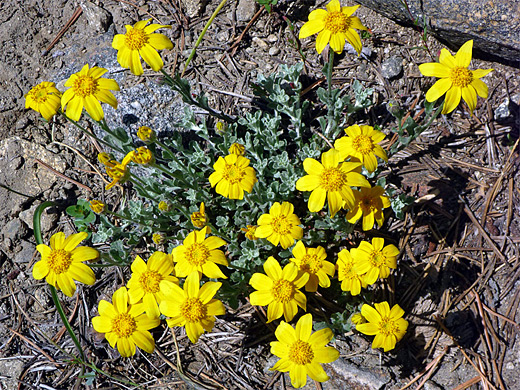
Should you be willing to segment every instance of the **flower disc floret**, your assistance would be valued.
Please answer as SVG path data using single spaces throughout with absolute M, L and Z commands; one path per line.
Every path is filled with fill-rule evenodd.
M 157 327 L 160 323 L 159 317 L 151 318 L 144 314 L 144 305 L 139 303 L 134 305 L 130 304 L 128 291 L 126 287 L 122 287 L 113 294 L 112 303 L 104 300 L 100 301 L 98 306 L 99 316 L 92 318 L 92 323 L 95 330 L 100 333 L 104 333 L 107 340 L 112 348 L 117 348 L 122 357 L 129 357 L 134 355 L 136 351 L 136 345 L 143 350 L 149 353 L 153 353 L 155 345 L 154 340 L 149 330 Z
M 45 278 L 49 284 L 63 291 L 63 293 L 69 297 L 73 295 L 76 289 L 75 280 L 88 285 L 93 285 L 96 279 L 94 274 L 90 267 L 82 262 L 97 259 L 100 253 L 95 249 L 88 247 L 78 246 L 80 242 L 87 238 L 88 234 L 84 232 L 73 234 L 66 238 L 64 232 L 58 232 L 51 237 L 49 246 L 40 243 L 36 248 L 41 255 L 41 260 L 35 263 L 32 272 L 33 277 L 38 280 Z
M 431 76 L 440 78 L 427 92 L 425 97 L 428 102 L 433 102 L 446 93 L 446 97 L 443 105 L 442 114 L 453 112 L 460 102 L 461 98 L 466 102 L 471 113 L 475 110 L 477 99 L 477 95 L 483 98 L 487 98 L 488 94 L 488 86 L 480 79 L 494 69 L 489 69 L 485 70 L 479 69 L 473 71 L 468 69 L 472 58 L 473 39 L 465 43 L 460 47 L 455 56 L 452 56 L 448 50 L 444 48 L 440 50 L 439 63 L 427 63 L 419 65 L 420 72 L 425 76 Z
M 385 352 L 395 348 L 396 343 L 404 337 L 409 323 L 403 317 L 404 313 L 403 309 L 398 305 L 394 305 L 391 310 L 387 301 L 380 303 L 375 303 L 373 307 L 364 303 L 361 309 L 361 315 L 365 318 L 367 322 L 356 325 L 356 330 L 367 335 L 375 335 L 371 348 L 383 348 Z
M 282 321 L 275 331 L 276 341 L 271 342 L 271 353 L 280 358 L 270 370 L 276 370 L 282 372 L 289 372 L 291 383 L 295 388 L 305 386 L 307 379 L 307 374 L 312 379 L 319 382 L 323 382 L 329 379 L 321 364 L 334 362 L 339 356 L 339 352 L 333 347 L 324 346 L 329 343 L 333 336 L 332 331 L 328 328 L 322 329 L 312 334 L 312 314 L 306 314 L 298 320 L 295 329 L 286 322 Z
M 280 244 L 282 248 L 286 249 L 293 245 L 294 241 L 303 237 L 303 229 L 299 226 L 301 223 L 300 219 L 294 214 L 294 206 L 288 202 L 283 202 L 281 205 L 279 202 L 275 202 L 271 207 L 268 214 L 261 215 L 257 223 L 257 227 L 255 231 L 255 236 L 258 238 L 265 238 L 276 246 Z
M 173 49 L 173 42 L 163 34 L 153 33 L 160 28 L 170 28 L 172 26 L 155 24 L 148 25 L 151 19 L 137 22 L 134 26 L 126 25 L 126 34 L 115 34 L 112 44 L 112 48 L 118 50 L 117 59 L 120 65 L 124 68 L 129 68 L 132 73 L 136 75 L 143 75 L 143 68 L 141 63 L 140 56 L 155 72 L 163 69 L 164 63 L 157 50 L 169 49 Z
M 359 35 L 355 30 L 367 30 L 358 17 L 352 16 L 359 6 L 345 7 L 341 7 L 339 0 L 333 0 L 326 6 L 327 10 L 319 9 L 312 11 L 309 15 L 309 21 L 304 24 L 301 29 L 298 37 L 302 39 L 310 36 L 319 33 L 316 41 L 316 50 L 320 54 L 329 42 L 332 51 L 341 54 L 347 40 L 360 55 L 362 48 L 362 44 Z
M 61 96 L 61 92 L 56 87 L 54 82 L 46 82 L 44 81 L 32 88 L 25 96 L 25 108 L 30 108 L 39 113 L 48 121 L 57 113 L 60 106 Z
M 301 177 L 296 183 L 296 189 L 300 191 L 312 191 L 308 201 L 308 207 L 310 212 L 318 212 L 323 208 L 326 198 L 332 219 L 345 203 L 352 204 L 355 199 L 352 191 L 351 186 L 364 187 L 371 187 L 368 182 L 360 173 L 361 162 L 341 162 L 340 153 L 337 149 L 331 149 L 321 155 L 321 163 L 311 158 L 306 158 L 303 163 L 304 168 L 308 175 Z
M 267 317 L 268 315 L 268 323 L 284 315 L 285 321 L 290 321 L 296 314 L 298 310 L 298 306 L 306 310 L 306 296 L 299 290 L 307 283 L 309 276 L 306 272 L 299 275 L 297 267 L 292 263 L 288 264 L 282 269 L 279 263 L 273 257 L 269 257 L 263 266 L 265 274 L 255 273 L 251 278 L 249 283 L 256 291 L 250 294 L 250 303 L 253 305 L 268 306 Z
M 119 87 L 116 81 L 112 79 L 100 78 L 108 70 L 95 66 L 89 69 L 89 65 L 85 64 L 81 71 L 70 76 L 64 85 L 70 88 L 65 91 L 61 99 L 61 104 L 62 110 L 66 110 L 66 115 L 74 121 L 78 121 L 84 108 L 94 121 L 99 121 L 105 117 L 100 102 L 106 103 L 110 105 L 115 109 L 117 108 L 117 101 L 114 95 L 109 91 L 119 91 Z
M 351 253 L 346 249 L 342 249 L 338 255 L 338 259 L 336 265 L 338 269 L 338 279 L 341 283 L 341 290 L 350 292 L 354 296 L 359 295 L 361 291 L 361 287 L 366 287 L 367 285 L 364 280 L 357 267 L 357 261 L 352 257 Z

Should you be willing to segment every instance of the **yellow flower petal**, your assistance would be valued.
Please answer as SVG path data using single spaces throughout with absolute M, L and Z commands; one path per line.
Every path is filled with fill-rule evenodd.
M 446 78 L 436 81 L 436 82 L 427 92 L 425 97 L 428 102 L 433 102 L 435 101 L 443 95 L 452 87 L 452 83 L 451 79 L 447 78 Z
M 461 97 L 462 93 L 460 87 L 453 86 L 447 91 L 444 105 L 442 110 L 442 114 L 446 114 L 452 112 L 457 107 L 460 102 Z
M 460 47 L 455 56 L 455 60 L 456 66 L 467 68 L 470 65 L 472 57 L 473 40 L 469 40 Z

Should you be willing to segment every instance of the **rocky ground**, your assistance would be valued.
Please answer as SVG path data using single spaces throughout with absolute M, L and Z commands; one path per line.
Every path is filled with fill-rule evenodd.
M 489 100 L 480 99 L 473 117 L 462 109 L 438 120 L 416 142 L 391 160 L 385 173 L 389 182 L 418 200 L 403 221 L 391 220 L 388 233 L 398 238 L 403 251 L 398 271 L 389 286 L 389 295 L 404 308 L 411 325 L 407 336 L 394 352 L 386 354 L 371 349 L 369 339 L 356 334 L 338 335 L 335 342 L 342 358 L 327 367 L 331 380 L 321 385 L 325 389 L 396 389 L 400 388 L 453 389 L 475 388 L 520 389 L 519 303 L 520 299 L 520 209 L 518 136 L 519 132 L 520 70 L 481 58 L 473 61 L 473 68 L 496 69 L 486 80 L 490 90 Z M 175 43 L 174 49 L 163 54 L 168 72 L 181 69 L 201 30 L 217 5 L 215 1 L 201 8 L 196 1 L 120 1 L 11 0 L 0 3 L 0 67 L 0 239 L 0 388 L 73 388 L 79 369 L 59 350 L 73 348 L 53 307 L 46 285 L 31 278 L 31 267 L 38 258 L 32 233 L 32 216 L 35 208 L 44 200 L 62 200 L 64 205 L 99 196 L 105 183 L 93 172 L 99 145 L 61 120 L 45 124 L 35 112 L 24 110 L 24 94 L 40 81 L 55 81 L 59 86 L 86 63 L 104 67 L 121 86 L 118 110 L 105 109 L 106 120 L 132 133 L 143 124 L 167 133 L 183 113 L 183 103 L 150 71 L 140 78 L 120 69 L 111 45 L 113 35 L 138 20 L 151 18 L 174 27 L 165 32 Z M 85 288 L 65 305 L 92 362 L 115 377 L 124 377 L 149 388 L 221 388 L 234 389 L 291 388 L 288 378 L 266 370 L 274 363 L 268 352 L 271 335 L 247 303 L 217 322 L 217 329 L 194 347 L 178 332 L 184 375 L 178 372 L 173 341 L 168 329 L 155 335 L 159 350 L 152 355 L 140 354 L 135 359 L 123 360 L 96 335 L 90 324 L 100 298 L 107 299 L 115 289 L 117 276 L 107 272 L 94 293 Z M 251 1 L 229 1 L 208 32 L 186 74 L 196 91 L 206 91 L 214 107 L 234 116 L 251 108 L 251 83 L 257 75 L 274 73 L 281 64 L 294 64 L 302 59 L 289 40 L 294 38 L 283 17 L 287 17 L 299 29 L 311 9 L 325 4 L 309 0 L 281 1 L 271 15 Z M 381 125 L 388 133 L 395 125 L 384 112 L 387 101 L 396 101 L 420 118 L 420 102 L 432 81 L 421 76 L 416 64 L 432 61 L 421 47 L 421 32 L 397 25 L 362 7 L 358 16 L 372 31 L 362 56 L 341 55 L 335 68 L 334 83 L 347 89 L 355 79 L 374 89 L 375 109 L 366 113 L 368 121 Z M 320 79 L 323 62 L 310 39 L 302 42 L 306 59 L 306 85 Z M 44 215 L 43 228 L 46 238 L 57 230 L 74 231 L 74 226 L 62 207 Z M 129 388 L 108 377 L 82 383 L 87 388 Z M 53 46 L 49 46 L 78 9 L 83 11 Z M 429 36 L 427 45 L 434 54 L 443 46 Z M 308 383 L 307 388 L 320 388 L 318 384 Z

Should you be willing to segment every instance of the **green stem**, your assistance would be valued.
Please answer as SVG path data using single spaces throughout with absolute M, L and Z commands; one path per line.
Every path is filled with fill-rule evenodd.
M 56 289 L 54 286 L 49 284 L 51 295 L 57 310 L 64 325 L 72 339 L 80 355 L 82 361 L 86 361 L 84 353 L 80 343 L 75 334 L 64 312 L 58 297 Z M 38 245 L 43 244 L 43 241 L 41 231 L 41 216 L 44 210 L 47 208 L 55 205 L 55 203 L 50 201 L 46 201 L 38 206 L 34 213 L 33 220 L 33 227 L 35 240 Z
M 145 189 L 141 183 L 143 183 L 134 175 L 133 175 L 127 180 L 131 182 L 132 182 L 133 185 L 137 187 L 141 194 L 142 195 L 152 200 L 156 203 L 158 204 L 160 201 L 156 198 L 155 197 L 150 195 L 150 192 Z M 153 191 L 153 192 L 158 194 L 157 192 Z
M 204 27 L 195 44 L 184 66 L 184 68 L 181 74 L 182 78 L 188 66 L 195 54 L 196 50 L 200 44 L 205 34 L 215 18 L 225 4 L 226 4 L 227 0 L 222 0 L 216 9 L 213 13 L 208 21 Z
M 334 51 L 329 46 L 329 60 L 328 64 L 326 78 L 327 76 L 327 84 L 328 100 L 327 109 L 328 107 L 327 116 L 327 121 L 328 119 L 327 128 L 325 134 L 326 137 L 330 136 L 331 131 L 334 127 L 334 102 L 332 102 L 332 80 L 334 57 Z

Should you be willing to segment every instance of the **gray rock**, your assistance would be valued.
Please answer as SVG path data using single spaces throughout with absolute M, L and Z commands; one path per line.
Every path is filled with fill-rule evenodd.
M 27 225 L 18 219 L 13 219 L 6 224 L 1 231 L 1 233 L 5 241 L 6 240 L 15 241 L 25 236 L 28 232 Z
M 403 58 L 399 56 L 393 56 L 385 60 L 381 65 L 381 75 L 387 79 L 393 79 L 402 76 L 403 72 Z
M 269 49 L 269 55 L 272 56 L 278 55 L 280 53 L 280 49 L 278 47 L 274 46 L 270 48 Z
M 58 214 L 54 213 L 49 213 L 49 209 L 46 209 L 41 216 L 41 224 L 42 234 L 49 233 L 55 226 L 58 220 Z M 39 203 L 33 205 L 30 209 L 22 211 L 19 215 L 19 218 L 28 225 L 30 229 L 33 229 L 33 219 L 34 213 L 36 209 L 39 205 Z
M 351 389 L 378 390 L 383 389 L 386 384 L 390 382 L 391 378 L 387 372 L 374 368 L 370 369 L 366 368 L 361 368 L 341 358 L 340 358 L 332 363 L 324 366 L 330 378 L 329 381 L 325 382 L 323 388 L 324 390 L 343 389 Z
M 81 0 L 80 4 L 89 26 L 93 31 L 103 33 L 107 32 L 109 27 L 112 22 L 112 16 L 109 12 L 87 0 Z
M 516 116 L 520 116 L 520 112 L 519 108 L 520 102 L 520 94 L 516 94 L 511 96 L 511 100 L 507 98 L 495 109 L 494 113 L 494 117 L 497 122 L 504 122 L 513 117 L 516 110 Z
M 203 0 L 182 0 L 182 4 L 184 7 L 186 11 L 185 11 L 187 16 L 191 18 L 198 16 L 200 14 L 205 3 Z
M 496 0 L 492 1 L 482 0 L 407 0 L 411 16 L 401 0 L 358 0 L 359 3 L 381 14 L 402 24 L 411 26 L 416 18 L 421 27 L 425 18 L 429 24 L 428 32 L 447 44 L 451 49 L 456 50 L 466 41 L 473 39 L 475 52 L 480 52 L 482 58 L 504 62 L 520 68 L 520 2 L 509 0 Z
M 21 361 L 14 358 L 9 360 L 0 360 L 0 388 L 7 390 L 14 390 L 18 389 L 18 382 L 17 380 L 20 376 L 23 370 L 24 363 Z
M 256 1 L 250 0 L 240 0 L 237 6 L 236 11 L 236 17 L 238 21 L 243 22 L 249 22 L 255 14 L 257 5 Z
M 21 244 L 17 246 L 18 251 L 13 258 L 13 263 L 26 264 L 30 263 L 33 258 L 35 254 L 36 247 L 34 243 L 28 241 L 22 240 Z M 37 255 L 37 256 L 39 260 L 39 255 Z

